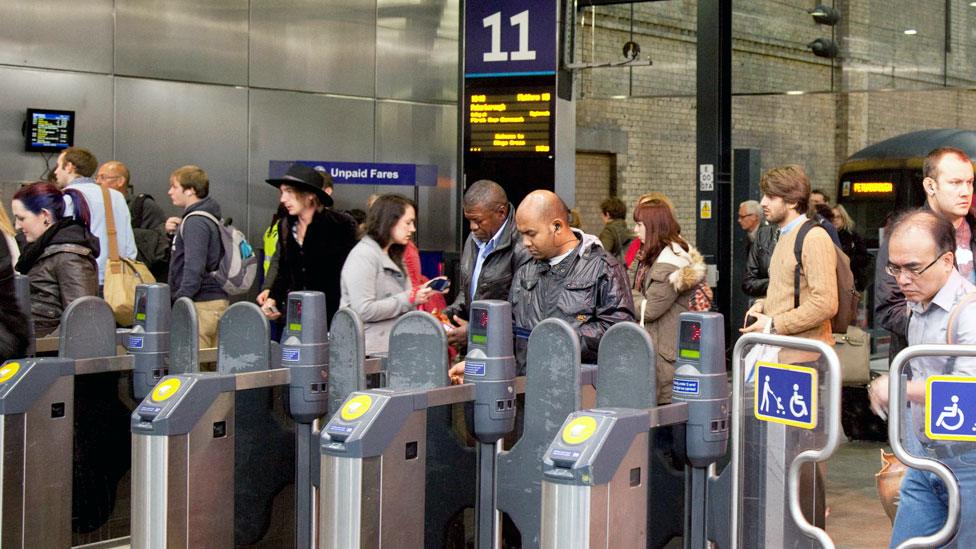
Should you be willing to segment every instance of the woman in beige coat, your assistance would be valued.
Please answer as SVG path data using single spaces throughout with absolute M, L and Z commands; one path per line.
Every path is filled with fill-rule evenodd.
M 635 231 L 642 244 L 638 257 L 639 261 L 633 289 L 640 294 L 635 301 L 639 304 L 640 322 L 650 334 L 657 354 L 656 367 L 657 395 L 659 405 L 671 402 L 671 392 L 676 356 L 676 340 L 680 313 L 689 310 L 691 302 L 695 298 L 696 288 L 705 278 L 706 266 L 700 253 L 680 236 L 680 228 L 670 207 L 663 200 L 651 199 L 637 205 L 632 216 L 636 222 Z

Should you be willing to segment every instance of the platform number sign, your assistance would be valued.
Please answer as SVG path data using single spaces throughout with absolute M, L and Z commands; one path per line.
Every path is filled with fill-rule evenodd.
M 925 416 L 925 430 L 928 437 L 933 440 L 944 440 L 976 442 L 976 378 L 955 376 L 931 376 L 926 381 Z
M 554 0 L 503 0 L 495 1 L 465 2 L 465 77 L 476 77 L 553 74 L 556 67 L 556 12 L 559 4 Z
M 818 372 L 815 368 L 764 362 L 759 362 L 756 369 L 754 414 L 757 419 L 807 429 L 814 429 L 817 424 L 817 400 Z

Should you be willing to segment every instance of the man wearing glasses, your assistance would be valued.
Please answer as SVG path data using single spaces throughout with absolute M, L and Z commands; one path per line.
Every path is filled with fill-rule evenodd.
M 956 269 L 954 259 L 958 232 L 946 218 L 926 209 L 905 213 L 893 222 L 888 243 L 889 257 L 884 269 L 896 282 L 907 303 L 908 314 L 907 339 L 909 345 L 946 343 L 949 317 L 967 294 L 976 291 L 976 287 Z M 959 547 L 976 547 L 976 504 L 976 467 L 976 446 L 964 443 L 934 445 L 924 434 L 925 379 L 932 375 L 976 376 L 976 359 L 964 357 L 920 357 L 911 361 L 912 378 L 907 384 L 906 395 L 911 410 L 905 414 L 904 445 L 913 455 L 938 459 L 949 467 L 958 479 L 962 500 L 959 531 L 954 544 Z M 900 502 L 892 531 L 891 548 L 909 538 L 933 534 L 943 526 L 947 517 L 946 487 L 934 473 L 909 468 L 900 487 Z M 951 336 L 954 343 L 976 344 L 976 307 L 970 307 L 968 301 L 960 305 Z M 880 417 L 885 417 L 888 405 L 888 375 L 874 379 L 868 388 L 872 408 Z
M 923 207 L 944 218 L 954 227 L 956 247 L 953 251 L 960 274 L 970 282 L 975 282 L 973 264 L 976 230 L 976 218 L 970 211 L 973 193 L 974 170 L 970 159 L 965 152 L 955 148 L 943 147 L 931 151 L 924 160 L 922 185 L 928 202 Z M 875 275 L 875 318 L 878 324 L 893 334 L 888 357 L 894 357 L 906 344 L 906 336 L 908 325 L 908 310 L 905 297 L 895 279 L 885 271 L 885 266 L 889 263 L 888 245 L 883 241 L 878 252 Z
M 151 195 L 143 193 L 134 194 L 130 181 L 130 173 L 126 165 L 119 161 L 114 160 L 103 163 L 99 168 L 95 180 L 101 186 L 118 191 L 124 196 L 130 213 L 132 229 L 138 254 L 137 259 L 147 265 L 157 280 L 166 280 L 170 255 L 171 242 L 165 230 L 166 215 Z

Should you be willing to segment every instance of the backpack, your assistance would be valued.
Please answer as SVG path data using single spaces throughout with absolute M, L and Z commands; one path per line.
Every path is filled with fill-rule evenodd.
M 688 311 L 704 312 L 712 310 L 713 294 L 711 289 L 704 279 L 695 286 L 693 295 L 689 298 Z
M 855 322 L 857 314 L 858 305 L 861 294 L 856 290 L 848 256 L 838 247 L 834 245 L 836 256 L 836 273 L 838 300 L 838 307 L 837 312 L 831 320 L 832 333 L 846 334 L 847 328 Z M 805 236 L 813 227 L 819 227 L 819 223 L 815 220 L 808 220 L 799 227 L 794 247 L 796 262 L 794 277 L 794 308 L 799 308 L 800 292 L 800 278 L 802 270 L 802 249 Z
M 210 220 L 217 226 L 222 246 L 221 256 L 216 270 L 210 273 L 217 281 L 228 295 L 240 295 L 250 290 L 255 281 L 257 275 L 258 259 L 251 246 L 246 240 L 243 233 L 229 224 L 225 224 L 209 213 L 201 211 L 194 211 L 187 214 L 180 226 L 181 236 L 186 219 L 192 216 L 200 216 Z

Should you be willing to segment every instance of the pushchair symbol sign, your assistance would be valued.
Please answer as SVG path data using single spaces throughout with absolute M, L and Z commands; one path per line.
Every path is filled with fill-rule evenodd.
M 808 367 L 762 362 L 758 362 L 756 372 L 754 411 L 755 417 L 760 420 L 778 423 L 806 429 L 814 429 L 817 424 L 817 396 L 818 378 L 816 369 Z

